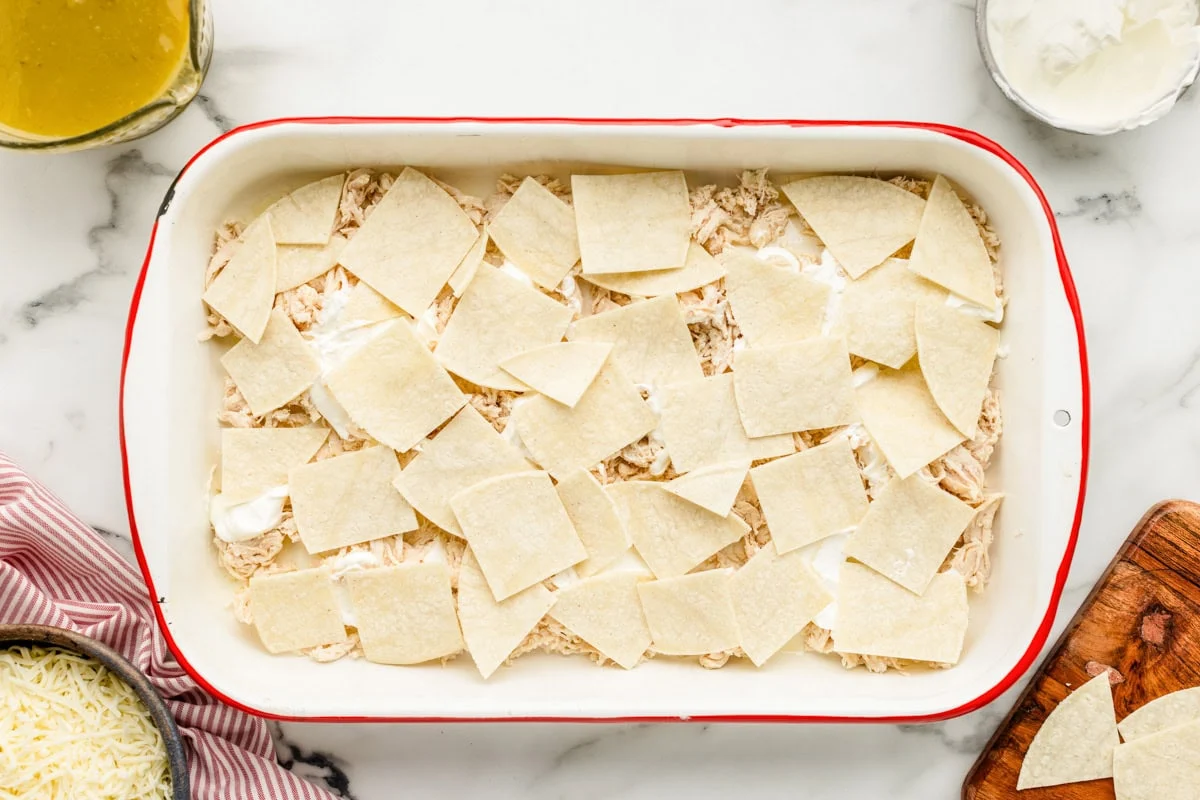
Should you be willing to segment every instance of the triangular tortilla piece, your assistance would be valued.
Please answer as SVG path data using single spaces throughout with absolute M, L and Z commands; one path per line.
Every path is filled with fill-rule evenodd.
M 575 574 L 585 578 L 601 571 L 616 561 L 628 551 L 631 543 L 614 501 L 590 473 L 583 469 L 577 469 L 562 475 L 558 480 L 556 490 L 578 535 L 584 546 L 588 557 L 574 566 Z
M 920 367 L 929 390 L 941 411 L 967 439 L 973 439 L 977 430 L 980 411 L 987 392 L 999 342 L 999 332 L 991 326 L 945 306 L 922 305 L 916 309 L 915 328 Z
M 344 578 L 355 616 L 359 636 L 365 659 L 376 663 L 401 665 L 422 663 L 455 655 L 463 650 L 463 641 L 455 609 L 448 566 L 441 563 L 414 563 L 348 572 Z
M 394 452 L 387 447 L 373 446 L 291 469 L 289 482 L 294 518 L 301 541 L 309 553 L 324 552 L 416 529 L 418 525 L 413 509 L 392 485 L 401 470 Z
M 787 553 L 858 524 L 868 509 L 868 499 L 853 452 L 847 439 L 840 437 L 821 445 L 753 468 L 750 472 L 752 481 L 775 545 L 780 553 Z
M 542 583 L 535 584 L 501 602 L 496 602 L 472 552 L 468 547 L 463 555 L 458 581 L 458 616 L 467 650 L 483 678 L 488 679 L 545 615 L 555 603 L 555 597 Z
M 548 475 L 543 472 L 522 472 L 485 479 L 451 498 L 451 506 L 497 601 L 501 601 L 585 559 L 587 554 Z
M 666 483 L 666 490 L 720 517 L 728 516 L 748 473 L 751 461 L 747 459 L 699 468 Z
M 716 569 L 683 576 L 639 583 L 637 587 L 651 636 L 653 650 L 664 655 L 701 655 L 729 650 L 739 646 L 739 636 L 730 588 L 732 569 Z
M 1177 726 L 1200 721 L 1200 686 L 1166 694 L 1155 699 L 1137 709 L 1119 722 L 1118 727 L 1124 741 L 1129 742 L 1146 737 Z
M 530 388 L 567 406 L 574 407 L 599 372 L 612 349 L 612 344 L 596 342 L 560 342 L 524 351 L 498 363 L 502 369 Z
M 838 580 L 836 617 L 832 633 L 837 651 L 943 664 L 954 664 L 959 660 L 968 623 L 968 607 L 965 584 L 961 575 L 953 570 L 937 574 L 923 595 L 916 595 L 866 566 L 848 561 L 843 563 Z
M 682 172 L 668 171 L 618 175 L 573 175 L 571 182 L 583 274 L 622 273 L 679 268 L 684 265 L 690 238 L 690 207 L 686 181 Z
M 406 167 L 340 255 L 340 263 L 414 318 L 420 317 L 436 297 L 478 238 L 479 233 L 466 214 L 448 193 L 423 174 Z
M 734 387 L 739 416 L 749 437 L 759 437 L 833 427 L 857 421 L 849 357 L 845 340 L 839 337 L 819 337 L 786 344 L 748 348 L 736 354 L 734 361 Z
M 735 571 L 730 580 L 730 590 L 742 649 L 755 665 L 760 667 L 794 637 L 819 613 L 835 599 L 822 586 L 820 578 L 807 563 L 808 556 L 798 551 L 780 555 L 773 543 L 768 543 L 744 565 Z
M 404 467 L 394 485 L 414 508 L 437 526 L 458 537 L 463 535 L 450 504 L 450 499 L 460 492 L 481 481 L 498 475 L 529 471 L 532 467 L 516 448 L 508 442 L 469 405 L 460 410 L 433 438 L 422 443 L 419 453 Z
M 554 607 L 549 612 L 550 616 L 611 660 L 626 669 L 634 669 L 652 643 L 650 630 L 646 622 L 637 588 L 647 577 L 633 573 L 618 573 L 614 572 L 591 577 L 556 591 Z
M 451 275 L 447 282 L 456 297 L 461 297 L 475 275 L 485 256 L 489 239 L 489 234 L 485 228 L 479 234 L 475 242 L 462 259 Z
M 249 609 L 260 638 L 268 652 L 275 654 L 341 642 L 347 638 L 341 612 L 328 570 L 316 568 L 289 572 L 268 574 L 260 572 L 250 579 Z
M 766 459 L 793 453 L 795 448 L 793 437 L 787 434 L 752 439 L 748 437 L 738 415 L 734 392 L 734 376 L 731 372 L 666 386 L 660 391 L 662 435 L 674 469 L 682 474 L 705 466 L 747 459 L 754 460 Z
M 857 528 L 845 543 L 844 554 L 867 565 L 916 594 L 923 594 L 953 546 L 975 515 L 976 510 L 915 473 L 904 480 L 896 479 L 889 482 L 870 506 Z
M 278 245 L 276 252 L 276 273 L 275 292 L 279 293 L 302 285 L 327 272 L 335 266 L 338 258 L 347 241 L 344 237 L 335 234 L 325 245 Z
M 1194 800 L 1200 781 L 1200 760 L 1196 757 L 1200 748 L 1200 720 L 1169 729 L 1117 746 L 1113 752 L 1113 775 L 1116 797 L 1120 800 Z
M 783 191 L 805 220 L 851 277 L 858 278 L 913 240 L 917 233 L 925 203 L 920 197 L 882 180 L 857 176 L 834 175 L 802 179 L 782 186 Z
M 831 293 L 831 288 L 805 275 L 777 266 L 745 253 L 727 251 L 723 258 L 728 272 L 725 285 L 733 316 L 750 347 L 781 344 L 815 337 L 821 334 L 824 317 Z
M 346 176 L 339 174 L 307 184 L 282 198 L 269 207 L 265 215 L 270 218 L 276 241 L 280 244 L 311 245 L 323 245 L 330 241 L 332 231 Z
M 850 353 L 895 369 L 902 367 L 918 351 L 914 331 L 915 305 L 922 303 L 943 303 L 949 293 L 907 269 L 907 262 L 901 259 L 888 259 L 882 265 L 846 285 L 836 313 L 832 331 L 845 336 Z
M 677 299 L 671 294 L 642 301 L 577 320 L 572 326 L 568 336 L 569 340 L 612 343 L 614 348 L 609 360 L 616 362 L 635 382 L 655 387 L 670 383 L 701 378 L 704 372 Z
M 865 427 L 899 477 L 906 478 L 962 442 L 965 437 L 956 429 L 939 409 L 916 365 L 911 364 L 902 370 L 879 369 L 878 376 L 855 389 L 856 402 Z
M 345 304 L 337 313 L 337 322 L 344 325 L 355 324 L 366 325 L 406 316 L 401 310 L 365 283 L 360 281 L 349 290 Z
M 238 387 L 254 415 L 261 416 L 292 401 L 310 387 L 320 374 L 320 364 L 310 348 L 286 314 L 274 310 L 258 344 L 244 338 L 221 357 L 221 363 Z
M 658 579 L 682 575 L 710 557 L 719 550 L 744 536 L 750 528 L 735 514 L 722 518 L 669 492 L 662 483 L 650 481 L 627 481 L 610 485 L 607 490 L 615 502 L 635 548 Z
M 714 282 L 726 275 L 726 268 L 699 244 L 692 240 L 689 244 L 685 262 L 683 268 L 636 272 L 580 275 L 583 279 L 601 288 L 638 297 L 656 297 L 662 295 L 688 292 Z
M 557 477 L 576 469 L 587 469 L 646 435 L 657 426 L 657 418 L 632 383 L 611 357 L 574 407 L 569 407 L 540 395 L 535 395 L 514 406 L 510 420 L 522 442 L 539 465 Z
M 489 234 L 502 253 L 537 284 L 548 289 L 554 289 L 580 259 L 574 211 L 570 207 L 532 177 L 526 177 L 512 196 L 489 223 Z
M 353 422 L 377 440 L 400 452 L 407 451 L 466 404 L 466 397 L 404 320 L 396 320 L 352 355 L 340 366 L 324 377 L 324 383 L 348 414 Z
M 203 294 L 203 301 L 234 327 L 242 336 L 254 343 L 259 342 L 267 325 L 274 301 L 277 265 L 276 245 L 269 220 L 265 216 L 257 219 L 242 233 L 240 246 L 226 265 L 216 276 Z
M 522 391 L 529 388 L 499 366 L 500 362 L 524 352 L 560 342 L 571 320 L 571 310 L 518 279 L 488 265 L 482 265 L 477 272 L 451 316 L 438 344 L 435 356 L 449 371 L 470 382 L 490 388 Z
M 1105 671 L 1070 693 L 1050 712 L 1031 742 L 1022 762 L 1017 784 L 1019 790 L 1113 777 L 1114 749 L 1120 744 L 1108 672 Z M 1161 800 L 1162 795 L 1153 795 L 1157 800 Z
M 911 270 L 967 300 L 989 309 L 997 304 L 994 272 L 990 259 L 976 223 L 948 181 L 939 175 L 935 180 L 926 204 L 908 263 Z
M 241 503 L 253 499 L 269 489 L 286 484 L 290 470 L 309 461 L 329 436 L 329 428 L 316 426 L 306 426 L 294 428 L 222 428 L 221 433 L 221 493 L 229 503 Z

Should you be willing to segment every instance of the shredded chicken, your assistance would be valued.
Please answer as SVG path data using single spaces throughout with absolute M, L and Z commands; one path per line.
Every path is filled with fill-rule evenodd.
M 277 294 L 274 303 L 274 308 L 286 314 L 299 331 L 308 331 L 322 320 L 326 304 L 331 296 L 335 293 L 351 287 L 353 283 L 350 277 L 342 267 L 338 266 L 306 283 Z
M 394 176 L 388 173 L 378 173 L 369 169 L 357 169 L 350 172 L 346 181 L 335 219 L 334 231 L 348 238 L 355 234 L 372 211 L 394 183 Z
M 932 181 L 904 176 L 897 176 L 889 179 L 887 182 L 912 193 L 924 199 L 927 199 L 932 188 Z
M 335 431 L 331 429 L 328 437 L 314 456 L 313 461 L 319 461 L 360 450 L 375 443 L 373 439 L 365 434 L 360 434 L 353 428 L 348 431 L 349 438 L 344 439 Z
M 993 529 L 994 519 L 1003 498 L 1002 494 L 991 494 L 983 498 L 970 525 L 966 529 L 960 541 L 947 560 L 949 566 L 963 575 L 967 586 L 977 592 L 983 592 L 990 577 L 991 567 L 989 550 L 994 538 Z
M 784 235 L 791 211 L 789 207 L 779 201 L 779 191 L 766 177 L 767 169 L 743 171 L 736 187 L 701 186 L 690 192 L 692 237 L 711 253 L 718 254 L 731 245 L 764 246 Z
M 204 288 L 207 289 L 236 253 L 241 243 L 239 238 L 244 229 L 243 225 L 236 221 L 226 221 L 215 232 L 213 253 L 206 268 L 204 279 Z M 206 326 L 199 336 L 200 341 L 233 335 L 236 330 L 218 313 L 210 308 L 206 312 Z
M 301 395 L 291 402 L 263 416 L 255 416 L 251 411 L 247 402 L 231 378 L 226 377 L 224 381 L 224 392 L 221 409 L 217 416 L 219 422 L 230 427 L 252 428 L 257 427 L 296 427 L 310 424 L 320 419 L 320 415 L 306 393 Z
M 226 542 L 214 536 L 213 541 L 218 553 L 218 562 L 232 576 L 241 580 L 247 580 L 253 575 L 273 562 L 281 550 L 286 536 L 278 528 L 253 539 L 242 542 Z
M 989 467 L 996 446 L 1003 431 L 1003 423 L 999 393 L 996 389 L 989 387 L 983 403 L 975 437 L 969 442 L 964 445 L 985 470 Z
M 520 176 L 505 173 L 497 180 L 495 192 L 483 201 L 486 209 L 486 218 L 490 220 L 495 217 L 524 181 L 526 176 Z M 540 174 L 531 177 L 565 203 L 571 206 L 572 202 L 570 187 L 557 178 L 548 175 Z
M 483 201 L 479 198 L 463 193 L 455 187 L 431 175 L 431 180 L 448 193 L 456 202 L 476 226 L 480 226 L 488 213 Z
M 513 401 L 521 394 L 517 392 L 479 387 L 474 387 L 468 397 L 468 401 L 473 408 L 499 432 L 503 432 L 512 410 Z
M 651 434 L 627 446 L 616 454 L 603 461 L 599 467 L 601 483 L 612 483 L 618 481 L 641 480 L 670 480 L 678 476 L 671 467 L 665 443 L 655 433 Z
M 710 376 L 725 372 L 732 367 L 736 343 L 741 337 L 741 333 L 733 317 L 732 309 L 726 298 L 722 280 L 678 296 L 686 324 L 687 323 L 705 375 Z
M 329 663 L 348 656 L 355 659 L 364 657 L 360 641 L 356 631 L 350 631 L 344 641 L 301 650 L 302 653 L 318 663 Z
M 537 651 L 563 655 L 585 654 L 599 665 L 603 666 L 613 663 L 585 641 L 572 633 L 560 623 L 546 615 L 511 653 L 505 663 L 510 664 L 518 658 L 526 654 Z

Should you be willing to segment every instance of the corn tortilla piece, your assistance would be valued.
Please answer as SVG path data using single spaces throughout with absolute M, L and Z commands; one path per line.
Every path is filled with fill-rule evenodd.
M 716 569 L 683 576 L 639 583 L 637 587 L 651 636 L 653 650 L 664 655 L 701 655 L 729 650 L 739 646 L 739 635 L 730 587 L 733 569 Z
M 536 283 L 545 288 L 554 290 L 580 258 L 574 211 L 570 207 L 532 177 L 526 177 L 508 201 L 490 222 L 488 232 L 504 256 Z
M 335 235 L 322 245 L 278 245 L 276 252 L 276 278 L 274 291 L 278 293 L 300 286 L 327 272 L 335 266 L 339 256 L 347 241 L 343 236 Z
M 976 435 L 980 412 L 987 392 L 999 343 L 999 332 L 990 325 L 942 305 L 923 305 L 916 308 L 915 329 L 921 371 L 930 392 L 941 411 L 968 440 Z
M 447 370 L 472 383 L 491 388 L 522 391 L 530 388 L 499 367 L 502 361 L 530 350 L 560 342 L 571 320 L 571 310 L 516 278 L 488 265 L 481 265 L 452 314 L 437 346 L 435 356 Z
M 489 239 L 488 231 L 484 228 L 479 234 L 475 242 L 462 259 L 451 275 L 447 282 L 455 297 L 461 297 L 482 263 L 486 252 Z
M 342 252 L 339 263 L 414 318 L 419 317 L 435 299 L 452 274 L 478 239 L 479 232 L 453 198 L 424 174 L 406 167 Z
M 261 641 L 268 652 L 275 654 L 336 643 L 346 640 L 346 632 L 329 572 L 325 569 L 317 568 L 289 572 L 256 574 L 249 581 L 249 608 Z
M 750 346 L 783 344 L 819 336 L 831 293 L 830 287 L 811 278 L 743 253 L 729 251 L 723 259 L 728 271 L 725 284 L 734 318 Z
M 1017 783 L 1018 790 L 1059 785 L 1089 780 L 1113 777 L 1114 749 L 1120 744 L 1108 674 L 1106 670 L 1065 697 L 1046 718 L 1025 753 Z M 1154 795 L 1155 800 L 1161 800 L 1162 795 Z
M 738 540 L 749 531 L 749 526 L 736 514 L 720 517 L 669 492 L 662 483 L 650 481 L 627 481 L 609 485 L 606 490 L 614 500 L 633 545 L 658 579 L 683 575 L 726 546 Z
M 697 242 L 690 241 L 684 264 L 682 268 L 636 272 L 579 275 L 585 280 L 601 288 L 638 297 L 651 297 L 688 292 L 714 282 L 727 275 L 725 267 Z
M 582 468 L 561 475 L 555 488 L 576 532 L 584 546 L 588 558 L 573 566 L 577 575 L 584 578 L 600 572 L 618 559 L 630 549 L 631 542 L 613 500 L 591 474 Z
M 735 571 L 730 579 L 730 590 L 742 649 L 755 665 L 760 667 L 801 631 L 811 620 L 835 599 L 823 586 L 820 578 L 807 563 L 807 556 L 797 551 L 780 555 L 773 543 L 769 542 L 744 565 Z
M 234 381 L 255 416 L 262 416 L 292 401 L 307 390 L 321 373 L 320 364 L 310 348 L 286 314 L 280 311 L 272 311 L 269 322 L 257 344 L 247 338 L 240 341 L 220 358 L 221 363 Z
M 751 461 L 747 458 L 738 461 L 701 467 L 666 483 L 665 488 L 670 492 L 722 518 L 729 515 L 748 473 Z
M 916 237 L 925 203 L 920 197 L 882 180 L 858 176 L 832 175 L 801 179 L 784 185 L 782 190 L 804 219 L 850 276 L 856 279 L 881 263 Z
M 734 388 L 739 416 L 748 436 L 759 437 L 838 426 L 857 421 L 849 357 L 844 338 L 836 337 L 819 337 L 780 345 L 750 347 L 736 354 L 734 360 Z
M 472 551 L 468 548 L 464 553 L 458 579 L 458 617 L 467 650 L 483 678 L 487 679 L 504 663 L 521 642 L 555 604 L 555 597 L 544 585 L 537 583 L 500 602 L 496 602 Z
M 339 324 L 351 324 L 366 325 L 402 317 L 408 317 L 405 313 L 365 283 L 360 281 L 349 290 L 345 304 L 336 314 L 336 319 Z
M 338 367 L 324 377 L 324 383 L 354 422 L 378 441 L 400 452 L 407 451 L 466 404 L 466 397 L 426 347 L 416 336 L 407 321 L 398 319 L 364 345 Z
M 677 299 L 672 294 L 638 302 L 577 320 L 567 335 L 571 341 L 605 342 L 614 345 L 610 360 L 617 363 L 634 382 L 654 387 L 703 377 L 703 370 Z
M 612 572 L 588 578 L 555 592 L 555 605 L 549 610 L 549 615 L 606 657 L 626 669 L 634 669 L 651 644 L 651 633 L 646 621 L 637 587 L 649 577 L 627 572 Z
M 448 567 L 441 563 L 417 563 L 383 567 L 350 572 L 344 577 L 365 659 L 376 663 L 404 665 L 421 663 L 455 655 L 463 650 L 463 641 L 456 613 Z
M 332 231 L 346 176 L 338 174 L 308 184 L 283 197 L 268 208 L 264 216 L 269 217 L 278 244 L 323 245 L 330 241 Z
M 832 634 L 836 650 L 881 657 L 949 664 L 957 663 L 960 657 L 968 621 L 968 608 L 965 583 L 962 576 L 953 570 L 937 574 L 923 595 L 916 595 L 866 566 L 849 561 L 842 563 L 837 590 L 837 612 Z
M 868 509 L 868 499 L 853 452 L 847 439 L 840 436 L 830 442 L 753 468 L 749 473 L 776 547 L 782 555 L 859 524 Z
M 897 369 L 907 363 L 918 350 L 914 330 L 915 305 L 922 303 L 943 303 L 949 295 L 945 290 L 913 273 L 903 259 L 889 259 L 880 266 L 846 285 L 832 328 L 834 334 L 844 335 L 851 354 Z
M 1117 746 L 1113 752 L 1113 773 L 1115 794 L 1118 800 L 1194 800 L 1200 779 L 1200 720 L 1169 729 Z
M 293 428 L 221 428 L 220 488 L 223 496 L 229 503 L 242 503 L 257 497 L 267 490 L 287 483 L 290 469 L 309 462 L 328 437 L 329 429 L 322 426 L 306 426 Z
M 275 291 L 277 264 L 276 244 L 269 219 L 263 216 L 251 223 L 241 235 L 241 245 L 230 260 L 204 291 L 202 301 L 222 317 L 245 338 L 256 344 L 260 342 L 272 311 Z
M 1130 742 L 1177 726 L 1200 721 L 1200 686 L 1166 694 L 1157 698 L 1142 706 L 1128 715 L 1118 723 L 1120 733 L 1125 742 Z
M 939 175 L 935 180 L 926 204 L 908 263 L 909 269 L 961 297 L 986 308 L 993 308 L 997 302 L 995 278 L 991 262 L 976 223 L 948 181 Z
M 392 485 L 401 469 L 393 451 L 386 447 L 374 446 L 291 469 L 289 483 L 294 517 L 301 541 L 309 553 L 324 552 L 416 529 L 418 525 L 413 509 Z
M 584 560 L 587 554 L 547 473 L 534 471 L 497 476 L 480 482 L 451 498 L 451 506 L 496 600 L 501 601 Z
M 573 408 L 599 372 L 612 350 L 612 344 L 597 342 L 560 342 L 524 351 L 499 362 L 499 367 L 533 390 Z
M 879 369 L 878 376 L 855 389 L 857 405 L 865 427 L 899 477 L 905 478 L 933 461 L 963 441 L 965 437 L 951 423 L 939 409 L 916 364 L 911 364 L 900 370 Z
M 572 175 L 571 184 L 583 274 L 624 273 L 680 268 L 684 265 L 690 240 L 690 207 L 685 177 L 680 170 L 618 175 Z
M 789 454 L 795 450 L 793 436 L 786 434 L 750 439 L 739 417 L 734 392 L 734 376 L 731 372 L 665 386 L 661 392 L 661 429 L 667 452 L 676 471 L 684 474 L 705 466 L 743 460 L 761 460 Z

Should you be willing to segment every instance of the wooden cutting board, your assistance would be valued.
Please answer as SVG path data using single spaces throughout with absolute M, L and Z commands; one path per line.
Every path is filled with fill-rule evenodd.
M 1200 685 L 1200 504 L 1169 500 L 1151 509 L 1141 520 L 1032 679 L 1030 684 L 982 753 L 963 784 L 963 800 L 997 800 L 1008 797 L 1023 800 L 1115 800 L 1111 779 L 1017 791 L 1016 783 L 1025 751 L 1047 716 L 1067 694 L 1109 666 L 1120 674 L 1111 677 L 1115 708 L 1118 720 L 1147 702 L 1169 692 Z

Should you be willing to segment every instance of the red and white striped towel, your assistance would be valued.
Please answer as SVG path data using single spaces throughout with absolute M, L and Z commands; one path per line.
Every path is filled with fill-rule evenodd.
M 221 703 L 201 689 L 174 660 L 156 623 L 143 578 L 93 530 L 70 512 L 60 501 L 0 452 L 0 622 L 43 624 L 67 628 L 107 643 L 144 672 L 165 697 L 186 742 L 193 799 L 208 800 L 252 799 L 257 800 L 328 800 L 334 796 L 279 767 L 265 722 Z

